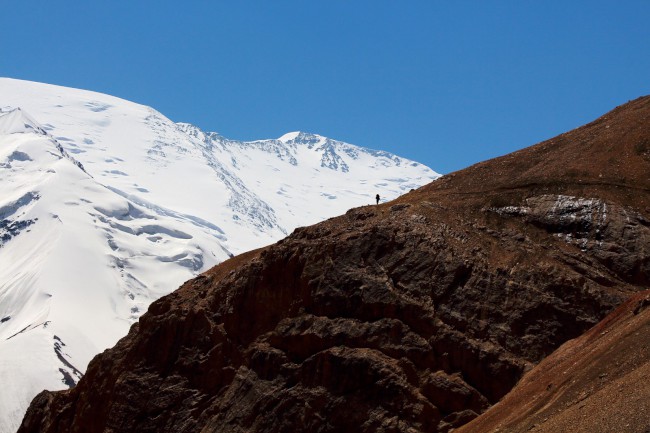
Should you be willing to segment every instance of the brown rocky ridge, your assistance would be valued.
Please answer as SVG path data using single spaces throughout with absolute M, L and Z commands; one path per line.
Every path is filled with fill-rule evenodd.
M 534 146 L 443 177 L 388 204 L 356 208 L 339 217 L 297 231 L 277 244 L 238 256 L 185 283 L 179 290 L 153 303 L 145 315 L 116 346 L 95 357 L 75 389 L 40 393 L 33 401 L 18 432 L 447 432 L 471 421 L 506 396 L 523 376 L 522 384 L 540 370 L 532 368 L 570 339 L 578 338 L 632 296 L 650 288 L 650 96 L 626 104 L 587 125 Z M 548 394 L 523 394 L 536 399 L 529 416 L 538 416 Z M 616 432 L 636 431 L 621 424 Z M 576 380 L 586 381 L 594 378 L 575 374 Z M 573 353 L 563 345 L 558 354 Z M 635 384 L 647 393 L 647 383 Z M 492 424 L 505 432 L 510 426 Z

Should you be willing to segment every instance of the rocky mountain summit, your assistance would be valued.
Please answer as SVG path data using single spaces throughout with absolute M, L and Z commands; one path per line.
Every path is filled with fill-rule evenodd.
M 448 432 L 470 422 L 481 423 L 480 415 L 508 395 L 520 380 L 523 385 L 540 370 L 533 368 L 548 356 L 572 357 L 581 350 L 567 350 L 563 344 L 584 334 L 595 325 L 617 322 L 606 316 L 622 303 L 650 287 L 650 96 L 628 103 L 585 126 L 529 148 L 445 176 L 390 203 L 356 208 L 316 225 L 299 229 L 274 245 L 234 257 L 185 284 L 175 292 L 155 302 L 117 345 L 94 358 L 79 384 L 72 390 L 40 393 L 31 404 L 19 432 Z M 573 374 L 578 381 L 606 381 L 610 366 L 600 376 Z M 550 405 L 554 396 L 538 393 L 526 398 Z M 642 300 L 636 299 L 639 321 L 649 319 Z M 637 431 L 638 423 L 619 424 L 615 432 Z M 513 424 L 493 425 L 496 431 L 523 431 Z M 648 365 L 647 345 L 635 365 Z M 559 385 L 543 378 L 541 393 Z M 627 329 L 648 336 L 648 326 Z M 575 431 L 558 422 L 554 431 Z M 596 406 L 605 412 L 621 405 Z M 633 405 L 632 394 L 618 395 Z M 603 392 L 616 393 L 615 387 L 600 387 Z M 567 406 L 553 406 L 561 414 Z

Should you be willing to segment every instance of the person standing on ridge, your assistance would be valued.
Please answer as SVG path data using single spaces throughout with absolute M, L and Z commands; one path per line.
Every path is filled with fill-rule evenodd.
M 380 200 L 380 196 L 378 193 L 376 196 L 376 202 L 378 206 Z

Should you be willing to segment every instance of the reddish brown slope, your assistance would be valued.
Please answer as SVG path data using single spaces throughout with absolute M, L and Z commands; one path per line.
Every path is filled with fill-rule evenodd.
M 650 98 L 643 98 L 617 109 L 591 124 L 534 147 L 457 172 L 386 205 L 359 208 L 318 225 L 298 230 L 278 244 L 224 263 L 153 304 L 148 312 L 115 347 L 95 358 L 78 387 L 64 392 L 40 394 L 31 404 L 20 432 L 225 432 L 327 432 L 344 431 L 367 432 L 448 431 L 467 422 L 503 397 L 527 370 L 566 341 L 585 332 L 631 294 L 650 287 L 649 160 L 645 146 L 649 137 Z
M 457 433 L 522 432 L 549 433 L 561 432 L 584 433 L 636 432 L 643 433 L 650 431 L 650 327 L 650 292 L 644 292 L 632 298 L 583 336 L 566 343 L 524 377 L 520 383 L 500 402 L 480 417 L 456 431 Z
M 503 194 L 507 197 L 516 197 L 517 193 L 529 195 L 533 192 L 557 191 L 568 189 L 587 197 L 591 191 L 604 198 L 611 197 L 617 201 L 624 199 L 629 203 L 635 202 L 638 207 L 649 207 L 646 194 L 637 195 L 635 191 L 647 193 L 650 186 L 648 163 L 650 159 L 650 115 L 649 111 L 650 97 L 643 97 L 617 108 L 589 124 L 549 140 L 499 158 L 483 162 L 443 178 L 441 182 L 435 182 L 424 188 L 423 191 L 449 195 L 456 194 L 463 196 L 475 193 L 488 194 Z

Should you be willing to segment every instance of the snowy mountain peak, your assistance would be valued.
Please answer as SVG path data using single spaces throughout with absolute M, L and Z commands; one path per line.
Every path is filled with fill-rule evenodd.
M 278 141 L 285 143 L 287 143 L 291 141 L 296 139 L 301 133 L 302 132 L 296 131 L 294 132 L 290 132 L 285 134 L 279 138 L 278 137 Z
M 47 136 L 54 145 L 61 157 L 68 159 L 75 164 L 78 168 L 87 173 L 82 164 L 68 153 L 58 141 L 54 138 L 36 121 L 32 117 L 19 107 L 15 108 L 10 108 L 0 109 L 0 135 L 17 134 L 33 134 Z M 17 158 L 29 158 L 26 156 L 21 156 L 20 152 L 16 151 L 15 154 L 10 155 L 5 165 Z
M 20 107 L 0 110 L 0 331 L 0 432 L 14 432 L 31 398 L 44 388 L 54 390 L 74 385 L 96 353 L 114 344 L 155 300 L 177 288 L 183 282 L 230 256 L 277 241 L 297 227 L 312 224 L 359 206 L 373 203 L 377 192 L 387 201 L 440 176 L 429 168 L 386 152 L 366 149 L 314 134 L 294 132 L 273 140 L 235 141 L 186 123 L 175 123 L 153 108 L 93 92 L 24 81 L 0 78 L 0 107 Z
M 31 132 L 39 134 L 45 134 L 45 132 L 41 126 L 32 118 L 20 108 L 7 107 L 3 108 L 0 108 L 0 135 L 18 133 L 26 133 Z
M 316 134 L 305 132 L 297 131 L 299 132 L 293 132 L 283 135 L 279 140 L 286 143 L 293 144 L 299 144 L 306 145 L 310 148 L 323 144 L 328 140 L 326 137 Z

